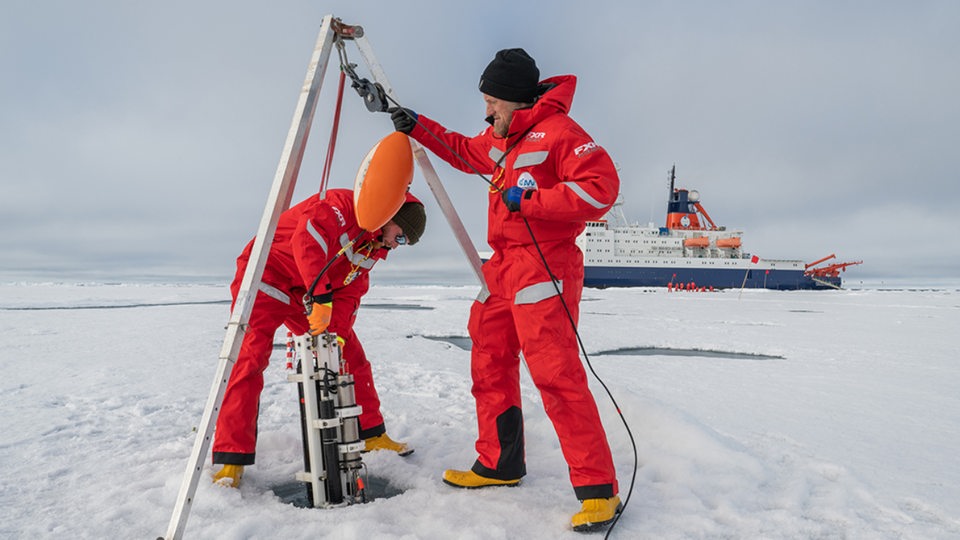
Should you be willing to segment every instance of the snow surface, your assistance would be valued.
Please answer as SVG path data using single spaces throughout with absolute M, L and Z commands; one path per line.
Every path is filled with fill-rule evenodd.
M 640 465 L 630 502 L 612 538 L 960 538 L 960 470 L 955 461 L 960 442 L 960 367 L 956 337 L 960 324 L 960 289 L 922 289 L 783 292 L 750 290 L 707 293 L 670 293 L 663 289 L 585 290 L 580 330 L 594 366 L 617 400 L 635 437 Z M 216 367 L 228 316 L 228 288 L 211 285 L 51 284 L 0 284 L 0 376 L 3 413 L 0 434 L 0 538 L 157 538 L 166 532 Z M 356 326 L 374 367 L 390 435 L 417 448 L 411 457 L 369 453 L 364 460 L 370 473 L 405 491 L 399 495 L 341 509 L 304 509 L 283 502 L 271 489 L 290 482 L 303 465 L 294 385 L 285 381 L 284 349 L 277 348 L 262 397 L 258 457 L 239 490 L 212 485 L 208 456 L 186 529 L 186 538 L 481 539 L 584 538 L 569 529 L 569 518 L 578 508 L 552 426 L 543 412 L 539 396 L 524 372 L 528 475 L 520 487 L 458 491 L 440 482 L 443 469 L 468 467 L 474 460 L 475 423 L 467 350 L 429 337 L 463 337 L 475 287 L 379 287 L 367 295 Z M 630 485 L 633 457 L 627 433 L 600 385 L 590 377 L 615 457 L 624 497 Z M 739 358 L 661 354 L 597 354 L 626 347 L 745 353 Z

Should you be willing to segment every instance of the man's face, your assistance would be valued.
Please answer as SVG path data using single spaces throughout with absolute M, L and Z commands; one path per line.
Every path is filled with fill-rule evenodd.
M 483 98 L 486 105 L 486 114 L 488 118 L 492 118 L 493 122 L 494 133 L 500 137 L 506 137 L 512 117 L 513 111 L 521 107 L 523 105 L 515 102 L 505 101 L 483 93 Z
M 381 231 L 382 233 L 381 242 L 386 248 L 393 249 L 401 245 L 397 240 L 397 237 L 404 234 L 402 228 L 390 219 L 382 228 Z

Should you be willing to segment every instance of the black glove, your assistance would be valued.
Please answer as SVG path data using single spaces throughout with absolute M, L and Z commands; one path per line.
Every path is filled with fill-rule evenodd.
M 510 212 L 517 212 L 520 210 L 520 206 L 525 190 L 517 186 L 514 186 L 502 192 L 502 198 L 507 207 Z
M 415 127 L 418 116 L 413 110 L 406 108 L 394 107 L 387 110 L 390 114 L 395 127 L 395 130 L 409 135 Z

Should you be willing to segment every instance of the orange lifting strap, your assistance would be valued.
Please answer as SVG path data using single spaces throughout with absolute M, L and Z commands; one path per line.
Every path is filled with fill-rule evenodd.
M 337 98 L 334 117 L 323 170 L 321 180 L 319 191 L 321 198 L 323 195 L 327 185 L 335 149 L 339 125 L 345 81 L 345 72 L 341 67 L 339 80 Z

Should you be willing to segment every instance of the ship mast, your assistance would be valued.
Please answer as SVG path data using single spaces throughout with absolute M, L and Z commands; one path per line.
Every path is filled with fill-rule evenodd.
M 670 170 L 669 173 L 670 184 L 668 196 L 668 202 L 672 201 L 674 196 L 675 172 L 675 163 Z

